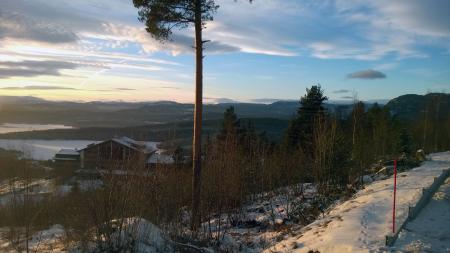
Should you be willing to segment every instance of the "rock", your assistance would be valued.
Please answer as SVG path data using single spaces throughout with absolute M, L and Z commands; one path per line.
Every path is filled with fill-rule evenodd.
M 363 183 L 367 184 L 368 183 L 372 183 L 374 181 L 372 177 L 369 175 L 364 175 L 363 178 Z
M 416 151 L 416 155 L 415 155 L 417 160 L 421 162 L 426 160 L 426 156 L 424 150 L 420 149 Z

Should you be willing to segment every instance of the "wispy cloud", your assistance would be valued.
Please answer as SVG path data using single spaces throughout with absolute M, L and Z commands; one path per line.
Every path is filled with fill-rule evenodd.
M 59 86 L 44 86 L 32 85 L 30 86 L 12 87 L 0 87 L 0 90 L 80 90 L 78 89 L 69 87 Z
M 133 91 L 137 89 L 129 88 L 116 88 L 116 90 L 125 91 Z
M 229 98 L 212 97 L 204 97 L 204 99 L 206 102 L 207 103 L 238 103 L 239 101 Z
M 66 69 L 75 69 L 80 65 L 73 63 L 69 62 L 57 61 L 38 61 L 28 60 L 24 61 L 16 62 L 10 61 L 0 62 L 0 78 L 21 77 L 31 77 L 44 75 L 48 75 L 57 76 L 61 75 L 60 71 Z
M 167 89 L 174 89 L 178 90 L 182 88 L 179 87 L 171 86 L 158 86 L 154 88 Z
M 288 102 L 295 102 L 299 101 L 295 99 L 291 99 L 271 98 L 258 98 L 254 99 L 251 99 L 247 101 L 255 103 L 269 104 L 281 101 Z
M 339 89 L 341 90 L 337 90 L 333 91 L 333 93 L 338 94 L 345 93 L 349 93 L 353 91 L 346 89 Z
M 354 79 L 382 79 L 386 78 L 386 75 L 383 73 L 382 72 L 370 69 L 366 70 L 364 70 L 351 73 L 347 75 L 347 78 Z

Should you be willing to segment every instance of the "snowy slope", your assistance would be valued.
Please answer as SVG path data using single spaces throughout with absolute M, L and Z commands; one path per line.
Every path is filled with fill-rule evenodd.
M 446 181 L 434 195 L 426 207 L 421 211 L 416 219 L 408 222 L 403 230 L 399 233 L 399 237 L 394 245 L 394 249 L 410 252 L 450 252 L 450 177 Z
M 326 216 L 303 228 L 296 234 L 280 242 L 269 248 L 264 252 L 305 252 L 318 250 L 322 253 L 327 252 L 373 252 L 383 251 L 385 243 L 385 236 L 391 232 L 392 226 L 392 207 L 393 177 L 385 180 L 375 182 L 359 192 L 351 199 L 336 206 Z M 439 176 L 444 169 L 450 168 L 450 152 L 431 154 L 431 161 L 424 162 L 422 166 L 398 175 L 397 208 L 396 216 L 398 225 L 406 219 L 409 204 L 414 205 L 421 196 L 422 188 L 427 187 L 433 182 L 433 178 Z

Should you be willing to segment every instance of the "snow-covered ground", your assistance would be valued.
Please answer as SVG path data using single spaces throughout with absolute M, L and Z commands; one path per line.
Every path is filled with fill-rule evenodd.
M 284 187 L 272 192 L 266 192 L 258 196 L 252 201 L 238 210 L 227 212 L 221 215 L 220 218 L 216 215 L 208 222 L 202 223 L 203 231 L 208 231 L 212 232 L 214 238 L 221 237 L 221 242 L 220 249 L 224 252 L 261 252 L 265 248 L 288 236 L 291 231 L 300 229 L 304 226 L 296 223 L 291 220 L 291 214 L 300 211 L 306 215 L 313 221 L 315 217 L 310 214 L 306 209 L 311 208 L 311 203 L 317 195 L 317 191 L 313 184 L 308 183 L 296 185 L 292 187 Z M 213 252 L 215 249 L 209 249 Z
M 172 241 L 164 236 L 163 232 L 156 226 L 144 219 L 140 218 L 127 218 L 122 221 L 123 225 L 122 229 L 118 230 L 111 234 L 111 242 L 125 244 L 131 246 L 132 250 L 126 252 L 152 253 L 174 252 Z M 86 251 L 82 249 L 78 243 L 72 244 L 69 243 L 65 229 L 62 225 L 56 224 L 44 230 L 39 231 L 32 235 L 29 241 L 29 246 L 30 252 L 61 253 L 65 252 L 78 253 L 82 253 Z M 11 253 L 18 252 L 11 246 L 11 242 L 7 238 L 10 229 L 6 228 L 0 228 L 0 252 L 4 252 Z M 94 242 L 88 242 L 87 246 L 87 252 L 97 252 L 95 248 Z M 23 248 L 20 252 L 26 252 Z
M 322 252 L 385 252 L 397 249 L 401 250 L 446 252 L 450 241 L 449 232 L 449 203 L 450 179 L 441 189 L 429 206 L 422 211 L 413 223 L 402 232 L 394 248 L 385 248 L 385 236 L 391 232 L 393 177 L 387 179 L 374 182 L 345 202 L 337 203 L 323 216 L 307 226 L 296 224 L 288 219 L 288 212 L 294 211 L 295 206 L 308 207 L 315 196 L 315 187 L 307 184 L 303 185 L 303 195 L 291 194 L 292 189 L 288 188 L 276 192 L 263 194 L 241 210 L 238 217 L 228 214 L 213 217 L 210 224 L 204 223 L 205 229 L 215 231 L 220 222 L 222 233 L 218 236 L 222 238 L 220 248 L 224 252 Z M 399 174 L 397 180 L 398 186 L 397 197 L 397 227 L 407 218 L 408 206 L 416 203 L 421 196 L 422 188 L 427 187 L 432 183 L 434 178 L 440 175 L 443 170 L 450 167 L 450 151 L 431 155 L 432 160 L 424 162 L 422 166 Z M 48 248 L 57 248 L 61 246 L 61 239 L 53 240 L 62 234 L 62 226 L 54 226 L 47 230 L 42 231 L 33 236 L 34 245 L 43 245 L 39 250 L 45 252 Z M 147 232 L 143 233 L 139 232 L 135 237 L 143 239 L 137 246 L 144 252 L 153 252 L 151 248 L 157 242 L 164 241 L 163 247 L 170 252 L 170 244 L 175 245 L 166 238 L 162 239 L 160 229 L 151 225 L 145 225 L 158 236 L 146 236 Z M 2 241 L 0 235 L 0 250 L 5 249 L 8 245 L 7 241 Z M 202 249 L 208 252 L 215 252 L 218 248 L 213 247 Z M 240 222 L 232 225 L 230 218 Z M 422 234 L 435 235 L 433 238 Z M 63 246 L 57 250 L 64 251 Z M 298 196 L 293 199 L 286 199 L 291 197 Z M 138 224 L 142 220 L 137 218 Z M 422 225 L 428 222 L 428 226 Z
M 419 214 L 417 218 L 412 221 L 407 222 L 405 227 L 399 234 L 398 238 L 394 245 L 394 249 L 409 252 L 450 252 L 450 179 L 449 177 L 439 189 L 424 209 Z
M 8 204 L 14 198 L 23 198 L 24 192 L 28 186 L 29 191 L 28 195 L 36 197 L 42 195 L 53 193 L 55 189 L 54 179 L 34 179 L 27 183 L 23 180 L 17 180 L 6 180 L 0 181 L 0 206 Z
M 385 236 L 392 231 L 392 205 L 393 177 L 385 180 L 375 182 L 369 185 L 365 189 L 360 191 L 351 199 L 336 206 L 322 218 L 294 233 L 288 238 L 265 250 L 265 252 L 307 252 L 311 251 L 328 252 L 374 252 L 385 251 Z M 397 225 L 401 224 L 407 216 L 408 206 L 416 203 L 421 196 L 422 188 L 427 187 L 433 182 L 433 178 L 439 176 L 443 170 L 450 167 L 450 152 L 443 152 L 430 155 L 431 160 L 424 162 L 422 166 L 399 174 L 397 181 L 398 186 L 397 197 Z

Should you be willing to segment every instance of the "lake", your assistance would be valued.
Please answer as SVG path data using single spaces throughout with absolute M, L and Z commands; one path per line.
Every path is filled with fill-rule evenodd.
M 70 126 L 51 124 L 24 124 L 6 123 L 2 123 L 4 124 L 0 124 L 0 134 L 11 133 L 16 132 L 37 131 L 43 130 L 60 129 L 70 129 L 74 128 Z
M 8 150 L 13 150 L 23 152 L 26 157 L 35 160 L 48 160 L 53 158 L 56 153 L 62 149 L 82 149 L 93 143 L 97 143 L 100 141 L 90 140 L 34 140 L 4 139 L 0 139 L 0 148 Z M 37 131 L 55 129 L 69 129 L 74 128 L 70 126 L 50 124 L 46 125 L 36 124 L 21 124 L 5 123 L 0 125 L 0 134 L 16 132 Z M 158 142 L 146 142 L 146 144 L 156 149 Z
M 26 140 L 0 139 L 0 148 L 10 150 L 14 150 L 23 152 L 27 158 L 30 158 L 36 160 L 47 160 L 52 159 L 55 154 L 62 148 L 69 149 L 82 149 L 86 147 L 91 143 L 95 143 L 98 141 L 88 140 Z

